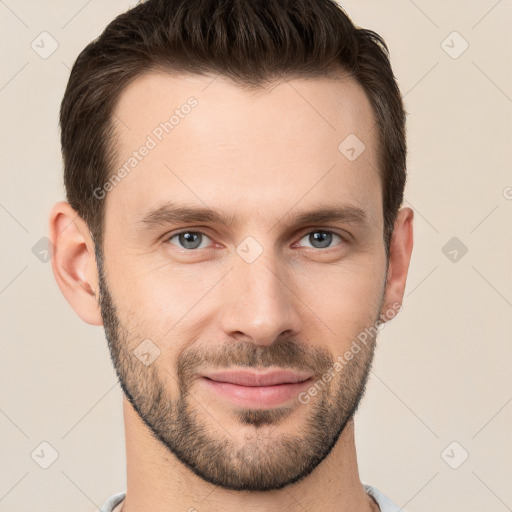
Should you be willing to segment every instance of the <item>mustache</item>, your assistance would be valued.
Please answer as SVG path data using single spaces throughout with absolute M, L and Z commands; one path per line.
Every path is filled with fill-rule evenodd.
M 309 371 L 317 376 L 326 372 L 334 363 L 334 358 L 327 350 L 288 339 L 280 339 L 269 345 L 262 346 L 246 340 L 240 341 L 230 340 L 218 346 L 207 346 L 203 345 L 190 347 L 184 350 L 178 357 L 176 365 L 176 371 L 179 381 L 183 383 L 189 382 L 199 370 L 225 369 L 235 367 L 256 368 L 275 367 Z

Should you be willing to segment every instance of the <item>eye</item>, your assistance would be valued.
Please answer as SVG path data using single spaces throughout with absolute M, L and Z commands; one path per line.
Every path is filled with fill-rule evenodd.
M 338 238 L 342 243 L 345 241 L 342 236 L 332 231 L 326 230 L 317 230 L 309 233 L 300 240 L 306 240 L 311 243 L 313 248 L 318 249 L 322 249 L 330 247 L 334 237 Z M 340 245 L 339 243 L 335 245 Z
M 187 250 L 191 250 L 205 248 L 205 246 L 201 246 L 205 239 L 209 239 L 209 237 L 203 233 L 196 231 L 182 231 L 182 232 L 174 234 L 167 239 L 167 243 L 168 242 L 179 247 Z M 171 242 L 173 239 L 177 239 L 178 243 Z
M 193 231 L 189 230 L 173 234 L 166 239 L 166 241 L 182 249 L 189 250 L 202 249 L 207 248 L 207 240 L 211 240 L 207 235 L 199 231 Z M 340 241 L 337 245 L 341 245 L 345 240 L 341 235 L 329 230 L 316 230 L 311 232 L 310 232 L 301 238 L 301 241 L 305 239 L 310 243 L 312 248 L 317 249 L 323 249 L 330 248 L 333 242 L 337 237 Z

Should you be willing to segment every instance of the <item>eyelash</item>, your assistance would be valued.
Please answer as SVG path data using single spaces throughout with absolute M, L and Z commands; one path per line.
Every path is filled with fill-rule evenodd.
M 305 233 L 300 237 L 300 241 L 306 236 L 319 232 L 331 234 L 336 236 L 340 238 L 341 242 L 333 247 L 320 248 L 308 247 L 311 249 L 319 251 L 326 252 L 333 249 L 339 245 L 343 245 L 349 242 L 346 237 L 332 230 L 326 229 L 317 229 Z M 188 233 L 199 234 L 206 237 L 211 239 L 207 234 L 201 231 L 188 229 L 190 230 L 184 230 L 165 236 L 165 242 L 169 244 L 174 245 L 179 249 L 184 252 L 196 252 L 200 250 L 200 248 L 192 249 L 188 249 L 171 244 L 170 240 L 182 234 Z

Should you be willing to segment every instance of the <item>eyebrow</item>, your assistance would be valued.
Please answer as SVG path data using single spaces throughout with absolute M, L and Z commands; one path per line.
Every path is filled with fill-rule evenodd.
M 137 223 L 138 226 L 155 227 L 183 223 L 194 223 L 198 222 L 224 225 L 230 227 L 235 223 L 236 214 L 229 215 L 225 212 L 207 207 L 197 207 L 171 202 L 167 202 L 162 205 L 146 212 Z M 356 224 L 364 224 L 368 222 L 368 213 L 365 209 L 352 205 L 334 205 L 324 206 L 309 210 L 299 209 L 285 215 L 276 224 L 280 223 L 301 225 L 312 223 L 321 223 L 337 221 L 341 221 Z

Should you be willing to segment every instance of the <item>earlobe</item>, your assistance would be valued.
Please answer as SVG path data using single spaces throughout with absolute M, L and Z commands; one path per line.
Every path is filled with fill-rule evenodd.
M 388 319 L 392 318 L 395 314 L 389 315 L 390 310 L 394 310 L 396 315 L 399 306 L 397 306 L 402 304 L 408 271 L 413 247 L 413 221 L 414 213 L 411 208 L 403 208 L 398 212 L 390 245 L 390 252 L 385 297 L 382 308 L 381 315 Z
M 98 274 L 93 242 L 86 223 L 68 203 L 63 201 L 54 205 L 50 213 L 48 228 L 49 237 L 55 248 L 51 262 L 54 275 L 59 288 L 68 302 L 82 320 L 90 325 L 103 325 L 100 308 L 98 303 L 99 297 Z

